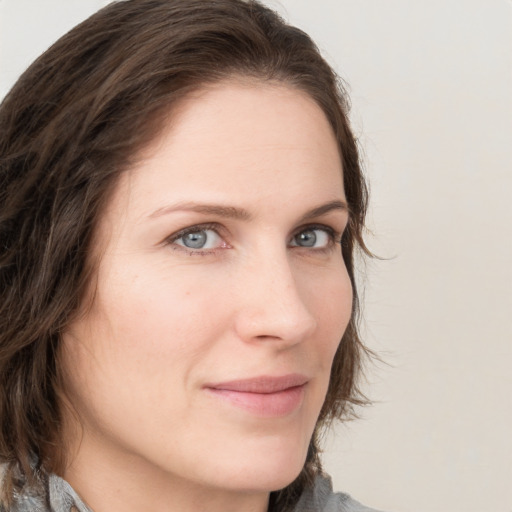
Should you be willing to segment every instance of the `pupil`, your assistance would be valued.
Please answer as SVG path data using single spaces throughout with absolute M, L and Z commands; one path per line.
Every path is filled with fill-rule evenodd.
M 186 247 L 191 248 L 198 249 L 203 247 L 206 243 L 207 236 L 205 231 L 197 231 L 199 232 L 189 233 L 183 237 L 183 242 Z
M 307 247 L 313 247 L 316 243 L 316 239 L 317 239 L 316 235 L 313 230 L 309 230 L 303 232 L 298 235 L 297 240 L 298 245 L 304 246 Z

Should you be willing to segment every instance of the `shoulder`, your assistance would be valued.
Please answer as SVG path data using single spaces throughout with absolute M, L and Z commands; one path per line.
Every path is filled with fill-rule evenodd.
M 19 478 L 20 486 L 14 491 L 12 501 L 8 507 L 3 505 L 0 498 L 0 512 L 71 512 L 72 510 L 80 512 L 92 512 L 81 500 L 76 493 L 67 482 L 58 476 L 53 474 L 39 473 L 34 485 L 29 486 Z M 4 480 L 8 465 L 0 464 L 0 497 L 4 499 Z
M 43 480 L 38 477 L 33 486 L 29 486 L 26 483 L 19 470 L 15 467 L 11 476 L 9 478 L 8 473 L 11 469 L 8 464 L 2 463 L 0 467 L 0 512 L 47 512 L 48 510 Z M 12 477 L 14 484 L 13 488 L 4 481 Z M 10 501 L 8 506 L 5 501 Z
M 316 478 L 314 487 L 304 492 L 296 506 L 293 512 L 380 512 L 367 507 L 351 498 L 348 494 L 336 492 L 333 492 L 331 478 L 326 475 L 320 475 Z

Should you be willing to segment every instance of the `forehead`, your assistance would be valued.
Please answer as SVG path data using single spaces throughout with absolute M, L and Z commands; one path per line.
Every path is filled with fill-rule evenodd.
M 188 96 L 170 111 L 158 136 L 140 153 L 135 165 L 123 174 L 113 198 L 113 203 L 124 202 L 124 206 L 142 216 L 170 202 L 183 201 L 215 202 L 248 208 L 261 206 L 279 208 L 287 199 L 295 203 L 299 197 L 312 203 L 340 199 L 344 196 L 340 153 L 334 133 L 323 111 L 309 95 L 292 87 L 277 83 L 244 83 L 231 81 L 208 86 Z

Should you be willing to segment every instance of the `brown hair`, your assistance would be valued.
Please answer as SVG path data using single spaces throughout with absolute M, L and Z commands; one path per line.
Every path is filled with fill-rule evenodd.
M 60 384 L 58 359 L 60 334 L 76 312 L 92 275 L 89 253 L 94 228 L 116 180 L 137 153 L 158 131 L 163 115 L 184 96 L 206 84 L 236 76 L 263 81 L 278 81 L 305 91 L 321 106 L 334 130 L 341 150 L 345 191 L 350 210 L 350 222 L 342 242 L 342 252 L 354 289 L 353 315 L 335 356 L 327 397 L 316 426 L 305 465 L 296 481 L 271 496 L 271 510 L 287 510 L 319 471 L 318 438 L 322 426 L 333 419 L 350 417 L 353 405 L 364 402 L 356 384 L 365 350 L 358 336 L 356 324 L 357 304 L 353 259 L 357 247 L 366 251 L 362 237 L 367 197 L 355 139 L 349 127 L 347 97 L 336 76 L 307 34 L 287 24 L 275 13 L 254 0 L 125 0 L 109 5 L 69 32 L 30 66 L 4 100 L 0 108 L 0 462 L 9 463 L 5 479 L 8 489 L 16 485 L 16 470 L 30 480 L 37 471 L 62 473 L 65 461 L 59 441 L 61 414 L 59 396 L 65 392 Z

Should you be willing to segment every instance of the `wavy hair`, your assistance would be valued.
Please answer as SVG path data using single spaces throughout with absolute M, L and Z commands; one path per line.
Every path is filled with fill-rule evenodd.
M 118 178 L 137 154 L 158 133 L 170 109 L 191 92 L 212 83 L 234 77 L 283 83 L 306 92 L 323 110 L 332 127 L 339 146 L 344 173 L 344 185 L 351 218 L 342 241 L 342 253 L 355 291 L 351 319 L 335 356 L 327 396 L 316 426 L 303 470 L 293 484 L 271 494 L 270 510 L 288 510 L 320 470 L 318 438 L 323 426 L 334 419 L 346 419 L 353 414 L 353 405 L 365 402 L 357 384 L 365 349 L 357 332 L 358 303 L 354 275 L 354 253 L 359 249 L 367 252 L 362 236 L 367 205 L 367 190 L 361 168 L 357 144 L 348 122 L 348 99 L 341 82 L 307 34 L 285 22 L 273 11 L 254 0 L 127 0 L 111 3 L 66 34 L 28 68 L 0 105 L 0 462 L 8 463 L 4 479 L 4 503 L 9 503 L 9 495 L 21 484 L 17 474 L 32 482 L 38 473 L 62 473 L 66 460 L 59 438 L 62 415 L 60 398 L 64 393 L 59 365 L 60 335 L 77 312 L 94 271 L 90 256 L 92 235 Z

